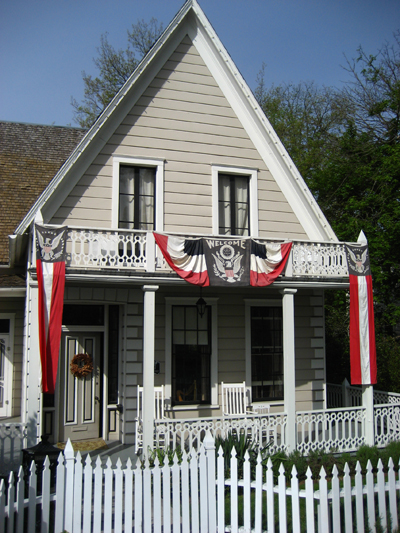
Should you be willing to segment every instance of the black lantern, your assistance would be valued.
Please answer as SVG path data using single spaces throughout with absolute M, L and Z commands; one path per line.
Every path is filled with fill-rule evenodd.
M 38 476 L 38 484 L 37 488 L 39 493 L 41 492 L 41 485 L 42 481 L 41 474 L 43 470 L 46 456 L 49 456 L 49 460 L 51 473 L 51 485 L 54 486 L 56 469 L 59 455 L 62 450 L 52 445 L 48 441 L 48 435 L 42 435 L 41 440 L 37 445 L 22 450 L 23 458 L 23 467 L 26 479 L 29 477 L 30 469 L 32 461 L 35 461 L 36 469 L 36 473 Z
M 203 317 L 204 314 L 206 309 L 206 302 L 202 297 L 202 287 L 200 287 L 200 297 L 196 303 L 196 307 L 199 315 L 201 317 Z

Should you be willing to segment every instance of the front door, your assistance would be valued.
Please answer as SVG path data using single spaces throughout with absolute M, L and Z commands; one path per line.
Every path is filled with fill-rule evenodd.
M 102 348 L 101 344 L 102 336 L 99 332 L 86 334 L 69 332 L 62 334 L 60 380 L 60 414 L 59 439 L 64 442 L 69 438 L 73 441 L 94 438 L 98 438 L 100 434 L 100 418 L 101 358 Z M 71 362 L 76 354 L 87 354 L 92 358 L 93 366 L 93 371 L 84 377 L 78 377 L 71 373 Z

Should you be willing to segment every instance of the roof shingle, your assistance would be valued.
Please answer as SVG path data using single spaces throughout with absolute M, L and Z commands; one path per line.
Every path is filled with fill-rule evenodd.
M 7 265 L 9 260 L 8 249 L 8 235 L 12 234 L 33 204 L 75 148 L 86 132 L 82 129 L 67 127 L 40 125 L 6 122 L 0 122 L 0 264 Z

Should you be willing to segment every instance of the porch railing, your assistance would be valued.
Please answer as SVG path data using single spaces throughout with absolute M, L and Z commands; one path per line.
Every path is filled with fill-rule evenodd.
M 351 407 L 357 407 L 362 405 L 362 390 L 361 386 L 351 386 L 346 378 L 342 384 L 335 384 L 327 383 L 327 404 L 328 408 Z M 374 388 L 374 405 L 388 404 L 400 405 L 400 395 L 399 393 L 376 390 Z
M 80 268 L 132 270 L 142 270 L 150 272 L 163 271 L 171 271 L 164 259 L 155 245 L 153 233 L 137 230 L 132 231 L 119 229 L 115 230 L 104 229 L 100 230 L 77 228 L 70 227 L 68 231 L 67 244 L 67 265 L 71 268 Z M 343 243 L 336 243 L 295 241 L 292 250 L 287 269 L 287 275 L 295 277 L 348 277 L 348 272 L 345 251 Z M 187 237 L 194 237 L 199 235 L 187 235 Z
M 365 426 L 366 418 L 365 409 L 361 407 L 359 408 L 346 408 L 330 410 L 319 410 L 296 412 L 297 436 L 297 450 L 306 454 L 311 451 L 320 450 L 332 450 L 340 452 L 356 450 L 360 446 L 365 444 Z
M 287 417 L 285 413 L 276 414 L 233 417 L 214 417 L 186 419 L 164 419 L 155 421 L 155 445 L 159 447 L 170 446 L 174 448 L 179 445 L 182 449 L 189 450 L 194 449 L 198 451 L 208 431 L 214 439 L 219 436 L 225 439 L 230 432 L 244 433 L 262 446 L 269 446 L 270 452 L 286 451 L 287 447 L 286 440 L 286 421 Z
M 6 475 L 12 470 L 17 471 L 22 462 L 22 449 L 26 446 L 27 424 L 23 423 L 9 423 L 5 422 L 0 424 L 0 476 Z

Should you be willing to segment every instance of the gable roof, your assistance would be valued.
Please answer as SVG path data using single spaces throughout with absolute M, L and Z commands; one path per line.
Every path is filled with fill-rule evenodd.
M 125 116 L 137 101 L 153 78 L 185 35 L 189 36 L 265 162 L 302 225 L 310 240 L 324 241 L 337 241 L 337 238 L 307 186 L 240 73 L 227 52 L 196 0 L 188 0 L 181 9 L 118 93 L 107 107 L 31 209 L 16 230 L 16 234 L 23 234 L 35 218 L 37 212 L 41 210 L 45 222 L 51 218 L 96 156 L 106 143 Z
M 28 124 L 7 122 L 0 122 L 0 265 L 8 265 L 9 257 L 9 248 L 8 237 L 22 221 L 28 210 L 41 194 L 84 135 L 85 131 L 77 128 Z

